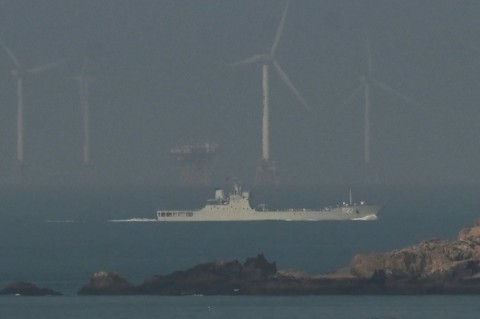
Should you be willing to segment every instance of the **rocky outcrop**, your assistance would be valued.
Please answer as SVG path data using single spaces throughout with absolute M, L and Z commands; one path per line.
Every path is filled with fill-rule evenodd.
M 435 239 L 427 240 L 413 246 L 384 253 L 359 254 L 354 257 L 349 267 L 341 272 L 342 276 L 366 280 L 372 280 L 383 283 L 383 292 L 402 293 L 480 293 L 480 222 L 477 222 L 473 227 L 461 230 L 456 240 L 441 240 Z
M 237 261 L 217 261 L 198 265 L 183 271 L 177 271 L 167 275 L 156 275 L 138 286 L 134 287 L 125 280 L 117 275 L 103 272 L 94 274 L 89 283 L 79 291 L 79 294 L 111 295 L 128 294 L 177 295 L 292 295 L 361 293 L 365 283 L 371 283 L 372 279 L 365 280 L 347 276 L 341 276 L 337 278 L 323 277 L 316 277 L 299 271 L 291 270 L 278 272 L 275 263 L 267 261 L 262 253 L 255 257 L 249 258 L 243 264 Z
M 475 266 L 476 262 L 480 261 L 480 246 L 468 241 L 460 241 L 428 240 L 414 246 L 386 253 L 364 254 L 359 254 L 354 257 L 350 266 L 351 273 L 354 277 L 365 278 L 371 278 L 376 272 L 380 271 L 384 272 L 386 278 L 397 279 L 434 279 L 438 278 L 451 279 L 469 276 L 475 274 L 477 270 Z
M 111 273 L 102 271 L 94 273 L 90 279 L 88 284 L 81 288 L 78 292 L 78 294 L 83 295 L 125 295 L 132 294 L 136 293 L 135 286 L 127 281 L 127 280 L 114 273 Z
M 262 254 L 247 259 L 243 264 L 237 261 L 218 261 L 199 265 L 184 271 L 179 271 L 166 275 L 158 275 L 153 277 L 136 287 L 117 275 L 103 272 L 94 274 L 89 283 L 78 293 L 85 294 L 138 294 L 183 295 L 201 294 L 206 295 L 292 295 L 321 294 L 480 294 L 480 220 L 472 227 L 460 231 L 457 240 L 447 240 L 431 239 L 409 247 L 382 253 L 357 254 L 348 266 L 330 274 L 314 276 L 295 270 L 277 271 L 276 263 L 267 261 Z
M 277 271 L 275 263 L 269 263 L 261 253 L 254 258 L 250 258 L 243 264 L 235 260 L 229 262 L 219 261 L 208 263 L 198 265 L 185 271 L 178 271 L 166 276 L 155 276 L 145 282 L 137 287 L 137 292 L 143 294 L 180 295 L 189 294 L 187 295 L 198 294 L 208 295 L 223 294 L 239 294 L 252 289 L 257 283 L 267 281 L 275 275 Z
M 32 296 L 58 296 L 62 295 L 61 293 L 51 289 L 47 288 L 40 288 L 35 285 L 31 283 L 25 282 L 17 282 L 9 285 L 0 291 L 0 295 L 9 295 Z
M 478 219 L 473 227 L 472 227 L 461 230 L 458 236 L 458 240 L 476 242 L 474 243 L 480 244 L 480 218 L 479 221 Z
M 142 294 L 180 295 L 189 294 L 187 295 L 198 294 L 221 294 L 233 290 L 232 284 L 241 272 L 242 266 L 238 261 L 226 262 L 219 261 L 198 265 L 186 271 L 178 271 L 166 276 L 157 275 L 147 280 L 139 286 L 137 291 Z

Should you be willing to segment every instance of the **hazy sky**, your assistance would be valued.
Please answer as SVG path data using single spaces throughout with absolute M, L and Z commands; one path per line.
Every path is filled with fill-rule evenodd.
M 261 155 L 261 69 L 259 65 L 231 69 L 225 64 L 269 51 L 285 1 L 177 0 L 0 0 L 0 36 L 26 67 L 70 58 L 68 64 L 25 80 L 25 158 L 24 183 L 42 184 L 83 184 L 85 174 L 94 175 L 93 182 L 103 184 L 171 185 L 176 182 L 176 163 L 169 153 L 170 148 L 178 145 L 210 141 L 219 144 L 220 152 L 212 163 L 216 184 L 233 175 L 247 184 L 252 184 L 256 165 Z M 361 76 L 366 74 L 366 34 L 371 40 L 374 78 L 418 102 L 413 104 L 375 87 L 372 99 L 372 159 L 382 183 L 397 184 L 475 183 L 480 176 L 480 1 L 412 0 L 365 1 L 321 0 L 292 0 L 284 31 L 275 56 L 313 110 L 306 112 L 284 84 L 272 74 L 271 89 L 271 157 L 278 163 L 280 178 L 284 184 L 347 184 L 359 180 L 363 173 L 363 102 L 360 95 L 344 103 L 360 83 Z M 11 183 L 15 165 L 16 111 L 15 82 L 10 72 L 13 65 L 4 51 L 0 51 L 0 183 Z M 77 85 L 69 78 L 79 73 L 86 53 L 91 57 L 91 69 L 97 78 L 91 89 L 93 170 L 86 173 L 82 166 L 82 127 Z

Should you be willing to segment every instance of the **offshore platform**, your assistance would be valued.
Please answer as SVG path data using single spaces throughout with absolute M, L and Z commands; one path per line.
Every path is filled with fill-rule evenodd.
M 277 174 L 277 168 L 276 164 L 273 160 L 262 158 L 259 162 L 256 169 L 255 180 L 255 185 L 261 187 L 277 187 L 279 184 L 279 180 Z
M 182 186 L 195 187 L 204 187 L 212 185 L 212 178 L 209 164 L 217 152 L 217 144 L 211 143 L 203 143 L 205 144 L 193 145 L 185 145 L 177 147 L 171 149 L 170 152 L 176 159 L 179 164 L 179 181 Z

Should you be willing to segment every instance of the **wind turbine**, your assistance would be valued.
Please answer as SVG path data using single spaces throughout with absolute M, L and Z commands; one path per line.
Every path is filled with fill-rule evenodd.
M 86 70 L 87 68 L 87 61 L 85 58 L 80 74 L 72 78 L 77 81 L 79 90 L 80 104 L 82 112 L 83 130 L 83 164 L 86 166 L 91 166 L 90 140 L 90 114 L 89 95 L 89 91 L 90 85 L 93 81 L 94 77 L 87 74 Z
M 63 60 L 31 68 L 26 68 L 21 64 L 19 60 L 4 42 L 0 37 L 0 45 L 8 55 L 15 66 L 11 73 L 16 80 L 17 86 L 17 164 L 20 169 L 24 163 L 24 130 L 23 111 L 24 107 L 23 102 L 23 86 L 25 77 L 42 73 L 47 70 L 57 66 L 65 62 L 65 60 Z
M 241 66 L 260 63 L 262 67 L 263 110 L 262 129 L 262 161 L 257 169 L 256 180 L 256 184 L 268 184 L 273 185 L 277 183 L 275 174 L 276 168 L 275 164 L 270 158 L 270 122 L 269 111 L 270 113 L 269 96 L 270 92 L 269 75 L 270 68 L 276 70 L 280 78 L 293 93 L 302 105 L 309 110 L 309 107 L 297 89 L 276 60 L 275 53 L 282 35 L 290 0 L 287 0 L 280 22 L 275 35 L 273 43 L 268 53 L 258 54 L 230 65 L 235 66 Z
M 360 77 L 360 84 L 353 92 L 346 101 L 345 104 L 349 102 L 358 94 L 363 91 L 364 99 L 364 164 L 369 167 L 371 163 L 371 117 L 372 95 L 372 89 L 376 86 L 385 91 L 391 94 L 399 97 L 413 104 L 418 104 L 418 103 L 404 95 L 393 89 L 385 83 L 378 80 L 373 76 L 372 69 L 372 57 L 369 37 L 367 35 L 366 42 L 367 66 L 367 74 Z

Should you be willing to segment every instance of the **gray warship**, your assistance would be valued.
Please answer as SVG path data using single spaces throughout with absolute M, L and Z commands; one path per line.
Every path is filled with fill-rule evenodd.
M 157 220 L 163 222 L 211 222 L 224 221 L 228 222 L 251 221 L 324 221 L 333 220 L 370 221 L 379 219 L 377 215 L 381 207 L 377 205 L 370 205 L 364 202 L 357 203 L 353 203 L 350 196 L 350 202 L 341 204 L 334 207 L 327 207 L 319 210 L 305 209 L 267 210 L 265 205 L 261 205 L 257 208 L 252 208 L 250 204 L 250 193 L 241 189 L 238 185 L 235 185 L 234 192 L 225 197 L 224 189 L 219 189 L 215 190 L 215 197 L 208 200 L 206 206 L 198 210 L 157 210 Z

